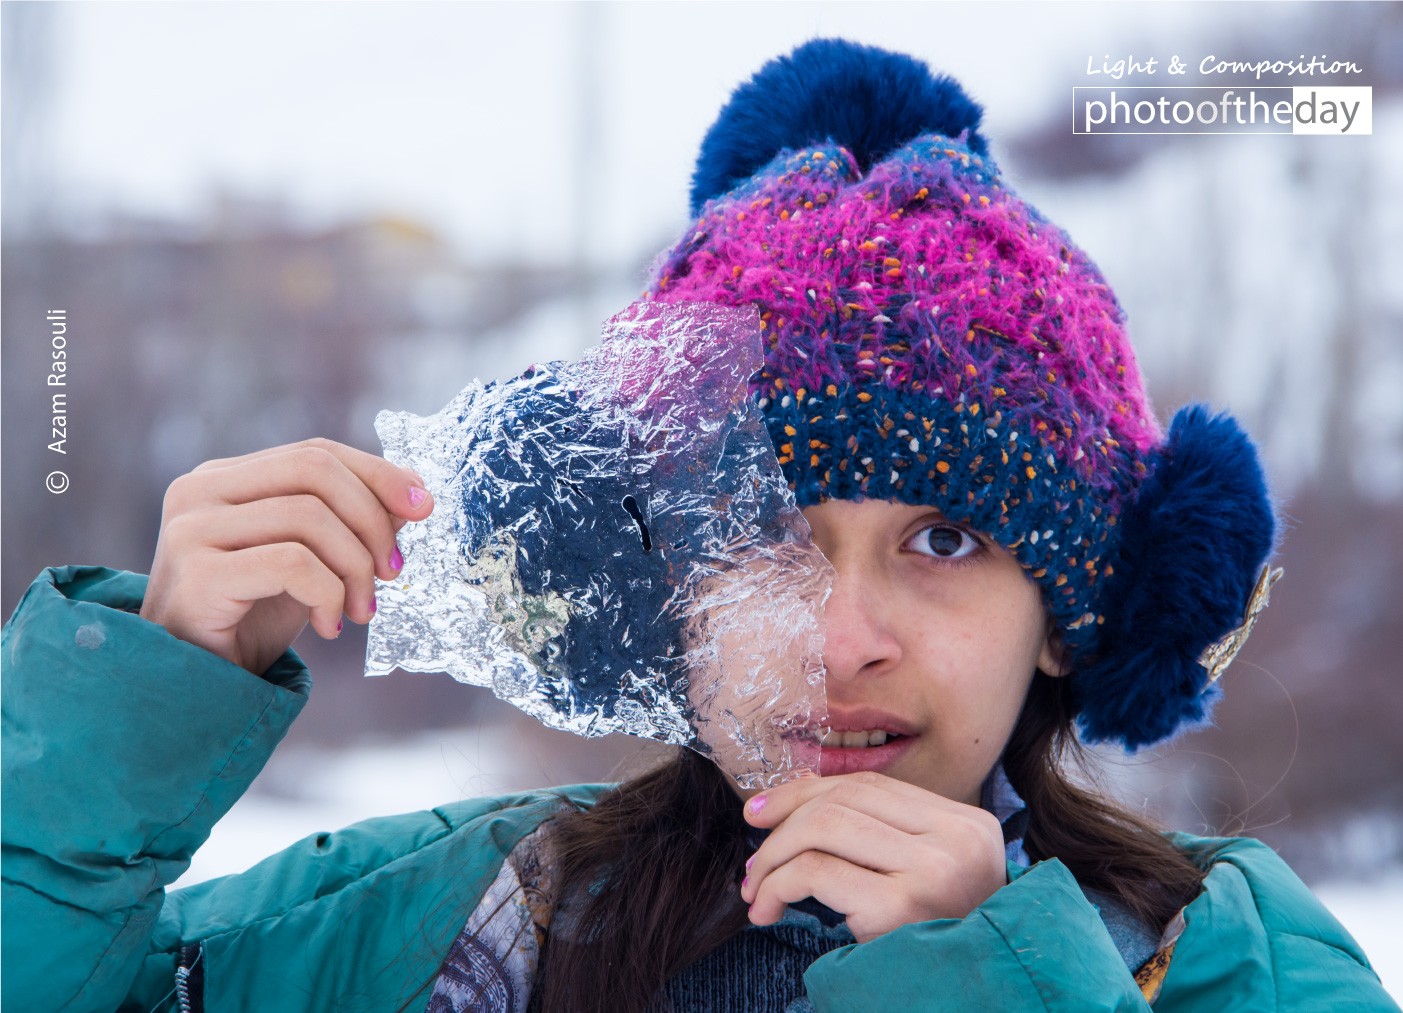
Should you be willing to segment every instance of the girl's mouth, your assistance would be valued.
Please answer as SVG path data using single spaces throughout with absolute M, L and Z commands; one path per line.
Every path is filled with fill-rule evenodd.
M 816 769 L 822 777 L 865 771 L 883 771 L 898 760 L 916 742 L 916 736 L 896 733 L 881 729 L 849 731 L 840 731 L 819 729 L 804 735 L 789 738 L 795 760 L 801 765 Z
M 867 732 L 829 732 L 821 741 L 818 758 L 818 769 L 821 776 L 830 776 L 868 771 L 883 772 L 900 758 L 915 741 L 914 737 L 877 730 Z

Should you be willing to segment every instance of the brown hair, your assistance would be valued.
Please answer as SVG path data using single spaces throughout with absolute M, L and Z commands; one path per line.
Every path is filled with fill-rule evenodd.
M 1028 806 L 1029 818 L 1023 845 L 1032 861 L 1056 858 L 1066 865 L 1080 886 L 1110 894 L 1131 909 L 1142 922 L 1159 930 L 1198 894 L 1204 874 L 1194 859 L 1174 846 L 1154 823 L 1132 814 L 1107 795 L 1077 784 L 1070 775 L 1089 772 L 1091 766 L 1083 746 L 1074 731 L 1071 678 L 1053 678 L 1037 673 L 1002 758 L 1008 780 Z
M 725 776 L 711 762 L 685 749 L 676 758 L 606 794 L 594 807 L 557 817 L 550 836 L 555 892 L 552 920 L 532 995 L 532 1009 L 640 1013 L 655 1003 L 665 982 L 745 927 L 748 918 L 737 888 L 749 850 L 740 803 Z M 1060 858 L 1082 886 L 1112 894 L 1157 930 L 1198 893 L 1203 872 L 1147 822 L 1069 779 L 1068 765 L 1085 769 L 1085 757 L 1074 732 L 1069 680 L 1036 675 L 1003 757 L 1006 775 L 1030 808 L 1024 846 L 1032 860 Z
M 532 994 L 532 1010 L 644 1011 L 668 979 L 740 931 L 747 923 L 746 908 L 739 896 L 739 881 L 748 849 L 740 800 L 714 763 L 685 748 L 675 758 L 603 796 L 591 809 L 570 812 L 553 820 L 548 844 L 554 893 L 550 924 Z

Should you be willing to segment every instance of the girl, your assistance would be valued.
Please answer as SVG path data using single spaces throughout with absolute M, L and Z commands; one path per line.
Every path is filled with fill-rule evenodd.
M 1252 841 L 1166 836 L 1070 779 L 1080 736 L 1139 749 L 1206 718 L 1218 674 L 1263 597 L 1275 523 L 1253 447 L 1231 419 L 1186 408 L 1164 435 L 1151 413 L 1114 297 L 1088 258 L 1004 184 L 979 132 L 980 110 L 954 84 L 907 57 L 821 40 L 766 66 L 732 98 L 703 144 L 692 192 L 693 224 L 657 267 L 647 299 L 757 307 L 767 355 L 751 386 L 795 494 L 838 577 L 826 607 L 828 719 L 819 772 L 746 798 L 710 763 L 689 752 L 633 782 L 457 803 L 310 838 L 241 875 L 164 895 L 215 822 L 245 789 L 307 698 L 310 677 L 289 646 L 307 622 L 324 638 L 375 613 L 374 583 L 400 571 L 395 531 L 435 509 L 418 477 L 375 456 L 319 440 L 206 464 L 170 485 L 150 579 L 80 566 L 46 571 L 5 628 L 5 999 L 24 1009 L 841 1010 L 869 1009 L 1394 1009 L 1356 945 L 1271 851 Z

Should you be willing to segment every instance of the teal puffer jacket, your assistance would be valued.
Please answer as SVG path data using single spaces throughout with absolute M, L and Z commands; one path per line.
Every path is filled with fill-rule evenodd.
M 445 954 L 513 846 L 569 798 L 588 805 L 606 786 L 588 786 L 462 802 L 315 835 L 239 874 L 166 894 L 215 823 L 247 788 L 306 701 L 311 679 L 292 651 L 259 679 L 137 617 L 146 578 L 93 567 L 49 569 L 33 584 L 3 632 L 3 1003 L 6 1010 L 171 1010 L 185 999 L 210 1011 L 423 1010 Z M 1141 1010 L 1150 1009 L 1094 909 L 1060 861 L 1044 861 L 1022 871 L 966 918 L 911 924 L 867 943 L 844 947 L 813 962 L 804 978 L 810 1000 L 823 1013 L 871 1008 L 922 1010 Z M 1269 848 L 1247 839 L 1187 840 L 1211 865 L 1202 895 L 1190 905 L 1155 1011 L 1397 1010 L 1353 940 Z

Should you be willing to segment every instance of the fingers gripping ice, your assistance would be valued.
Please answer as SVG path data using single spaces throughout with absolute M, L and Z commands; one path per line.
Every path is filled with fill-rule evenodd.
M 469 386 L 435 417 L 381 412 L 376 425 L 388 458 L 420 473 L 439 506 L 426 522 L 407 525 L 398 536 L 406 563 L 398 581 L 379 585 L 379 611 L 370 627 L 367 675 L 402 669 L 447 672 L 460 681 L 485 687 L 550 726 L 591 737 L 618 731 L 693 748 L 710 756 L 745 788 L 776 784 L 799 769 L 791 738 L 814 726 L 825 714 L 820 613 L 833 579 L 781 474 L 759 411 L 747 398 L 746 382 L 762 361 L 756 313 L 716 306 L 639 303 L 605 324 L 602 342 L 574 362 L 533 367 L 515 379 Z

